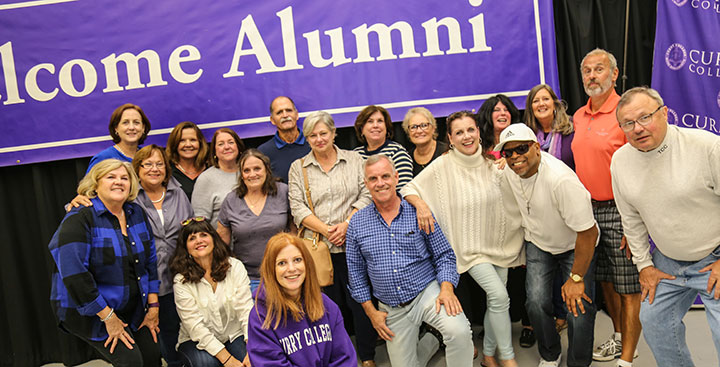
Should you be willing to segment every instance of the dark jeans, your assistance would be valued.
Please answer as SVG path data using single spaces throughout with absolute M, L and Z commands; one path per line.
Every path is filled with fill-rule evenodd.
M 176 350 L 180 326 L 180 320 L 175 305 L 173 292 L 159 297 L 160 308 L 159 311 L 159 323 L 160 331 L 159 338 L 160 350 L 164 359 L 168 363 L 168 367 L 181 367 L 182 365 Z
M 340 310 L 349 309 L 350 315 L 343 311 L 343 317 L 345 321 L 349 320 L 353 321 L 354 328 L 358 353 L 361 361 L 374 360 L 375 354 L 376 341 L 378 336 L 369 319 L 365 313 L 361 305 L 356 302 L 351 296 L 348 289 L 349 280 L 345 253 L 333 253 L 331 255 L 334 271 L 334 284 L 330 286 L 323 288 L 323 292 L 340 307 Z
M 556 330 L 553 318 L 553 285 L 558 269 L 565 276 L 569 276 L 574 260 L 574 251 L 570 251 L 556 255 L 543 251 L 530 242 L 526 243 L 527 267 L 526 287 L 527 295 L 526 307 L 537 339 L 539 353 L 544 360 L 555 361 L 561 353 L 561 342 L 560 337 Z M 578 318 L 570 313 L 567 314 L 568 328 L 568 340 L 569 344 L 567 362 L 568 367 L 588 366 L 592 363 L 593 334 L 596 312 L 595 304 L 582 300 L 586 313 L 578 313 Z M 594 279 L 595 255 L 584 277 L 585 293 L 594 301 Z
M 113 353 L 110 353 L 110 345 L 104 346 L 105 340 L 99 341 L 94 341 L 78 335 L 76 335 L 89 344 L 95 349 L 107 360 L 115 367 L 153 367 L 160 366 L 160 351 L 158 345 L 154 341 L 148 327 L 144 327 L 133 333 L 130 328 L 126 327 L 125 329 L 135 341 L 133 349 L 129 349 L 119 340 Z
M 203 350 L 197 348 L 198 343 L 190 340 L 182 343 L 178 348 L 178 353 L 185 367 L 221 367 L 223 363 L 214 356 Z M 228 352 L 236 359 L 242 362 L 246 354 L 246 346 L 243 335 L 231 342 L 227 341 L 224 345 Z

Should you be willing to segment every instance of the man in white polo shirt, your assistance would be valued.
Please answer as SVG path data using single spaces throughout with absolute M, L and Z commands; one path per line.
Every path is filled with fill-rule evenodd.
M 552 302 L 553 280 L 558 268 L 567 279 L 562 288 L 562 294 L 568 310 L 568 330 L 569 344 L 567 367 L 588 366 L 592 363 L 593 334 L 596 311 L 594 304 L 594 251 L 598 237 L 598 230 L 593 213 L 590 195 L 572 170 L 559 160 L 541 149 L 532 130 L 524 124 L 512 124 L 500 133 L 500 142 L 494 149 L 501 152 L 511 170 L 504 171 L 520 208 L 525 232 L 527 263 L 526 289 L 527 295 L 526 308 L 538 342 L 538 348 L 541 358 L 539 367 L 559 366 L 561 355 L 561 340 L 554 323 Z

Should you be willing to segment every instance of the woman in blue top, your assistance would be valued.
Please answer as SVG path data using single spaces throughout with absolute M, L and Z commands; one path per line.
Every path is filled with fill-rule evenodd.
M 114 145 L 105 149 L 91 158 L 87 172 L 96 164 L 101 161 L 107 159 L 112 158 L 128 162 L 132 161 L 134 154 L 138 151 L 139 145 L 143 143 L 147 136 L 151 128 L 149 120 L 141 108 L 133 104 L 127 103 L 120 106 L 113 111 L 108 128 L 113 141 Z
M 157 344 L 158 324 L 158 297 L 159 283 L 157 271 L 156 254 L 151 228 L 141 207 L 133 202 L 138 192 L 138 179 L 130 164 L 112 158 L 96 164 L 79 184 L 77 193 L 91 198 L 92 206 L 72 209 L 65 217 L 50 242 L 49 248 L 56 265 L 52 278 L 51 303 L 62 329 L 75 335 L 90 345 L 114 365 L 131 366 L 142 365 L 147 366 L 160 366 L 160 356 Z
M 120 106 L 114 110 L 111 116 L 109 126 L 109 132 L 112 139 L 115 144 L 100 152 L 91 158 L 86 174 L 90 172 L 94 165 L 106 159 L 115 159 L 125 162 L 131 162 L 140 145 L 144 142 L 150 130 L 151 126 L 147 117 L 141 108 L 133 104 L 127 103 Z M 88 197 L 83 195 L 78 195 L 70 202 L 70 206 L 66 206 L 66 210 L 70 210 L 71 207 L 88 206 L 93 205 Z

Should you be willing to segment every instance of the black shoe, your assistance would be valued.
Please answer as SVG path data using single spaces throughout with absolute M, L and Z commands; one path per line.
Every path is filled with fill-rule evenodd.
M 523 328 L 521 334 L 519 338 L 519 343 L 521 347 L 526 348 L 530 348 L 535 344 L 536 340 L 533 330 L 528 328 Z

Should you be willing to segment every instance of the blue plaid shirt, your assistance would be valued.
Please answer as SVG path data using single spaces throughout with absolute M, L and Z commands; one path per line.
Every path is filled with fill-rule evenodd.
M 123 320 L 136 330 L 141 323 L 147 310 L 147 296 L 151 293 L 158 293 L 159 287 L 156 260 L 156 252 L 151 228 L 141 207 L 134 203 L 125 203 L 123 209 L 126 215 L 128 237 L 133 249 L 132 255 L 128 253 L 117 218 L 107 210 L 100 199 L 92 198 L 93 206 L 76 208 L 67 213 L 51 240 L 49 248 L 56 265 L 52 278 L 51 303 L 61 326 L 92 340 L 103 340 L 108 337 L 105 326 L 96 314 L 108 306 L 117 310 L 125 308 L 130 297 L 128 278 L 128 256 L 132 259 L 142 302 L 137 307 L 131 320 Z
M 346 256 L 350 280 L 349 286 L 352 297 L 358 302 L 362 303 L 371 299 L 371 284 L 374 296 L 385 304 L 393 307 L 411 300 L 424 290 L 431 281 L 435 280 L 439 283 L 446 281 L 456 286 L 459 278 L 456 268 L 456 256 L 436 222 L 435 231 L 428 235 L 419 229 L 415 208 L 403 199 L 398 214 L 388 226 L 373 202 L 352 216 L 346 237 Z

